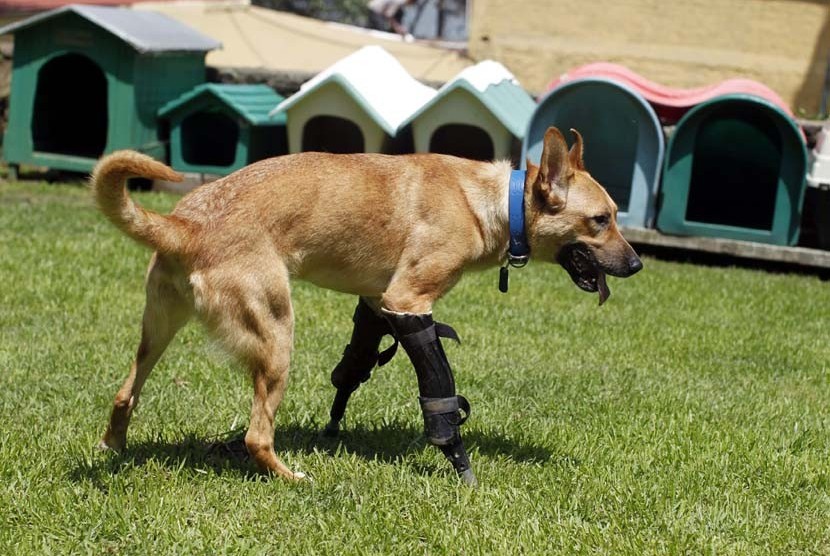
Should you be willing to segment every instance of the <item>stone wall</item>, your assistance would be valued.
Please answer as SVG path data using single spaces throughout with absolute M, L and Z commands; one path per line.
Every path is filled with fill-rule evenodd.
M 695 87 L 710 84 L 734 77 L 746 77 L 762 82 L 780 94 L 799 116 L 814 117 L 822 113 L 821 100 L 830 51 L 830 0 L 556 0 L 474 0 L 469 40 L 470 54 L 476 59 L 495 58 L 509 67 L 527 89 L 542 93 L 548 82 L 569 69 L 589 62 L 606 61 L 623 64 L 647 78 L 672 87 Z

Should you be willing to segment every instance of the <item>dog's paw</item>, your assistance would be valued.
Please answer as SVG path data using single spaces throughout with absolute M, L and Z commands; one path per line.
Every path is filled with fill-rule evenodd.
M 99 442 L 95 448 L 99 451 L 112 451 L 117 453 L 121 453 L 125 447 L 125 442 L 117 442 L 113 439 L 105 435 Z
M 96 450 L 103 452 L 112 450 L 112 448 L 106 443 L 104 439 L 101 439 L 96 446 Z
M 334 421 L 330 421 L 320 433 L 321 436 L 327 438 L 334 438 L 339 436 L 340 428 L 339 422 Z

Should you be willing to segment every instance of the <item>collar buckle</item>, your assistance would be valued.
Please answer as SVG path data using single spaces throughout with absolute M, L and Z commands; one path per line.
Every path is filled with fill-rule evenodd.
M 508 251 L 507 256 L 506 266 L 508 265 L 514 268 L 522 268 L 528 264 L 530 256 L 529 255 L 514 255 Z

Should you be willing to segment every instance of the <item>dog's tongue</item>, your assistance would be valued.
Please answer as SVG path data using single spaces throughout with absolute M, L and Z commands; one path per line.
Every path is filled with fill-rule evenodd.
M 597 279 L 597 286 L 599 294 L 599 304 L 600 306 L 607 300 L 610 295 L 610 291 L 607 285 L 606 280 L 606 276 L 604 272 L 598 270 Z

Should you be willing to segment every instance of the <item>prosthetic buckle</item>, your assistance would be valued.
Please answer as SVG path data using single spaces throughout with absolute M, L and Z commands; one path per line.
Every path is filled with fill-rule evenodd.
M 437 446 L 451 445 L 461 440 L 460 436 L 459 427 L 466 421 L 470 414 L 470 406 L 468 401 L 461 395 L 444 398 L 434 398 L 418 397 L 425 422 L 425 435 L 430 443 Z

